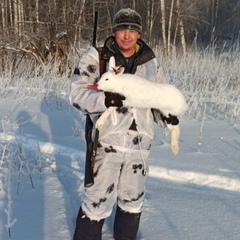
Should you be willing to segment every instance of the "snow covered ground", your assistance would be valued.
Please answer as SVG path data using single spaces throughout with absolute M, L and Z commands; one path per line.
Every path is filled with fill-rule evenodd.
M 169 138 L 165 130 L 155 127 L 155 138 L 152 145 L 150 159 L 150 170 L 146 187 L 146 196 L 139 233 L 137 240 L 240 240 L 240 122 L 239 107 L 240 103 L 239 74 L 239 60 L 224 68 L 224 60 L 200 59 L 197 55 L 195 60 L 190 60 L 188 64 L 182 60 L 177 63 L 165 63 L 172 65 L 166 70 L 167 77 L 177 84 L 181 83 L 190 103 L 189 114 L 185 115 L 181 121 L 180 153 L 175 157 L 170 151 Z M 84 124 L 85 116 L 70 106 L 67 99 L 69 83 L 66 79 L 62 81 L 48 75 L 46 71 L 43 79 L 38 80 L 36 76 L 32 81 L 25 79 L 12 80 L 0 79 L 0 228 L 0 240 L 7 240 L 70 240 L 73 234 L 75 222 L 81 199 L 81 192 L 83 188 L 85 156 Z M 114 213 L 106 220 L 103 229 L 103 240 L 110 240 L 112 235 L 112 229 Z M 194 76 L 193 82 L 189 76 Z
M 62 100 L 60 110 L 55 100 L 48 101 L 32 97 L 20 100 L 9 96 L 1 100 L 1 130 L 0 137 L 1 141 L 0 196 L 0 239 L 7 240 L 10 232 L 12 240 L 44 240 L 71 239 L 74 229 L 74 224 L 80 203 L 80 193 L 83 187 L 85 146 L 84 141 L 84 116 L 75 110 Z M 168 137 L 164 137 L 164 132 L 156 126 L 156 136 L 153 142 L 151 156 L 150 171 L 146 188 L 146 197 L 138 239 L 153 240 L 222 240 L 229 239 L 236 240 L 240 239 L 240 128 L 232 126 L 221 120 L 206 121 L 203 126 L 201 122 L 196 120 L 182 119 L 181 124 L 182 132 L 180 142 L 180 154 L 174 157 L 170 150 Z M 105 223 L 103 231 L 103 240 L 110 239 L 112 230 L 113 214 Z

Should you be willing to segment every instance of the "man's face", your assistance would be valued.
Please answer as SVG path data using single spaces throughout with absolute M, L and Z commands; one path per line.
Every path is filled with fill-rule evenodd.
M 117 43 L 117 44 L 124 55 L 124 53 L 129 53 L 129 54 L 135 51 L 135 45 L 137 41 L 140 37 L 140 33 L 134 30 L 128 29 L 121 29 L 123 30 L 119 30 L 114 33 L 113 34 Z

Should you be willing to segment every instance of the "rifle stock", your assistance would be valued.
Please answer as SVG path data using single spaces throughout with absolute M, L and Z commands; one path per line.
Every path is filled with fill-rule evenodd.
M 89 187 L 93 185 L 94 183 L 94 175 L 92 165 L 92 149 L 93 145 L 92 140 L 92 132 L 93 124 L 89 115 L 89 114 L 86 115 L 85 130 L 85 135 L 86 147 L 85 166 L 85 174 L 84 185 L 85 187 Z
M 94 183 L 94 167 L 96 154 L 98 138 L 99 132 L 97 128 L 96 130 L 94 142 L 93 144 L 92 139 L 92 137 L 93 123 L 89 115 L 89 114 L 86 115 L 85 130 L 86 149 L 85 168 L 85 175 L 84 186 L 87 187 L 91 187 Z M 98 14 L 98 12 L 95 12 L 94 21 L 93 40 L 93 46 L 96 47 L 97 26 Z

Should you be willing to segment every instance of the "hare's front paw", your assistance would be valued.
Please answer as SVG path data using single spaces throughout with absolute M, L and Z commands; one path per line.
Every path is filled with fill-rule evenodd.
M 100 132 L 102 130 L 104 126 L 104 122 L 102 121 L 100 120 L 102 119 L 98 119 L 96 123 L 96 127 Z

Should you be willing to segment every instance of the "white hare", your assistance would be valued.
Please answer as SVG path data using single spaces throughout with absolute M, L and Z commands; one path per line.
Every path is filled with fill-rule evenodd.
M 103 91 L 117 93 L 122 95 L 126 98 L 123 102 L 123 107 L 151 108 L 155 109 L 159 109 L 162 114 L 167 118 L 172 115 L 176 116 L 180 116 L 186 111 L 188 107 L 184 97 L 180 90 L 174 86 L 169 84 L 162 83 L 152 82 L 144 78 L 131 74 L 124 74 L 124 67 L 116 67 L 114 57 L 111 57 L 109 63 L 109 71 L 103 74 L 99 81 L 95 84 L 89 86 L 89 88 L 94 88 Z M 176 155 L 179 150 L 179 146 L 178 142 L 180 134 L 180 129 L 179 125 L 166 124 L 171 133 L 171 146 L 172 152 Z M 96 126 L 100 131 L 104 126 L 108 117 L 112 111 L 118 107 L 109 107 L 101 116 L 97 121 Z

